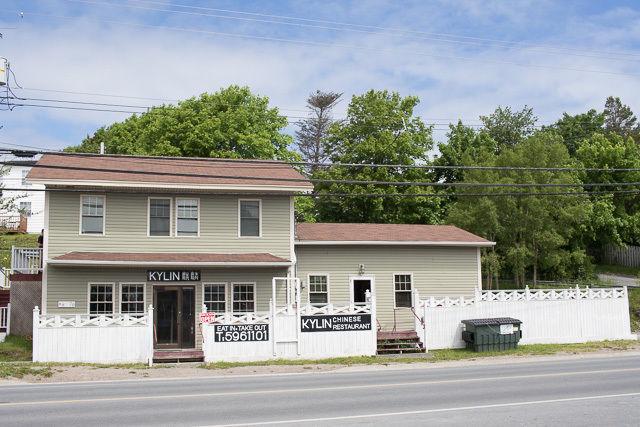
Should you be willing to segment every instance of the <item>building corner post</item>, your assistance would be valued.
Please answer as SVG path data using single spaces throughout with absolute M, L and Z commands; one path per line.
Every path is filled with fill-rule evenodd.
M 32 333 L 32 361 L 39 361 L 39 337 L 38 337 L 40 318 L 40 310 L 38 306 L 35 306 L 33 310 L 32 327 L 33 328 Z
M 154 309 L 152 305 L 148 305 L 148 336 L 149 334 L 148 341 L 149 346 L 148 351 L 148 366 L 153 366 L 154 344 Z

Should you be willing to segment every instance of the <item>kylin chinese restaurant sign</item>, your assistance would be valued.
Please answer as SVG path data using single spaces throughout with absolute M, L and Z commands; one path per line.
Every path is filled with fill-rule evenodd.
M 196 281 L 200 281 L 201 277 L 200 270 L 147 270 L 147 281 L 154 282 L 175 282 Z

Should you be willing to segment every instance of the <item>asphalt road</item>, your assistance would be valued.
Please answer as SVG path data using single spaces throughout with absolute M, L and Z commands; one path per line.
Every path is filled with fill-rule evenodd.
M 592 358 L 438 368 L 381 369 L 358 372 L 340 372 L 186 379 L 0 386 L 0 425 L 75 426 L 98 425 L 351 425 L 524 425 L 531 426 L 640 425 L 640 356 L 629 355 L 601 358 Z

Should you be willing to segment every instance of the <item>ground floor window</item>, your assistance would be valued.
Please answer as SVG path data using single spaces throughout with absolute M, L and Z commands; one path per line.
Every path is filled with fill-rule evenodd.
M 113 314 L 114 310 L 113 293 L 114 285 L 110 283 L 95 283 L 89 285 L 90 290 L 89 293 L 89 314 L 94 315 L 109 314 Z
M 222 313 L 226 312 L 226 284 L 204 284 L 204 303 L 206 307 L 208 312 L 213 312 Z
M 395 303 L 395 308 L 404 307 L 412 307 L 412 274 L 408 273 L 404 273 L 400 274 L 394 274 Z
M 324 305 L 328 304 L 329 300 L 328 293 L 328 275 L 324 274 L 318 274 L 316 275 L 309 275 L 308 286 L 309 284 L 309 300 L 310 304 L 315 305 Z
M 255 284 L 251 283 L 233 283 L 233 313 L 255 312 Z
M 144 295 L 145 296 L 144 284 L 140 283 L 131 284 L 129 283 L 120 283 L 121 295 L 121 314 L 138 315 L 144 315 L 145 311 Z

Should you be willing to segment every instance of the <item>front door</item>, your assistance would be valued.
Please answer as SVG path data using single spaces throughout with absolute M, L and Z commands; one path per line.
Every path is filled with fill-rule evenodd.
M 157 348 L 193 348 L 195 345 L 195 288 L 192 286 L 166 287 L 154 287 L 154 302 L 155 308 L 154 312 L 155 342 Z
M 367 291 L 372 292 L 371 285 L 371 279 L 353 279 L 352 284 L 353 289 L 352 291 L 354 304 L 358 305 L 362 305 L 367 303 L 366 294 Z

